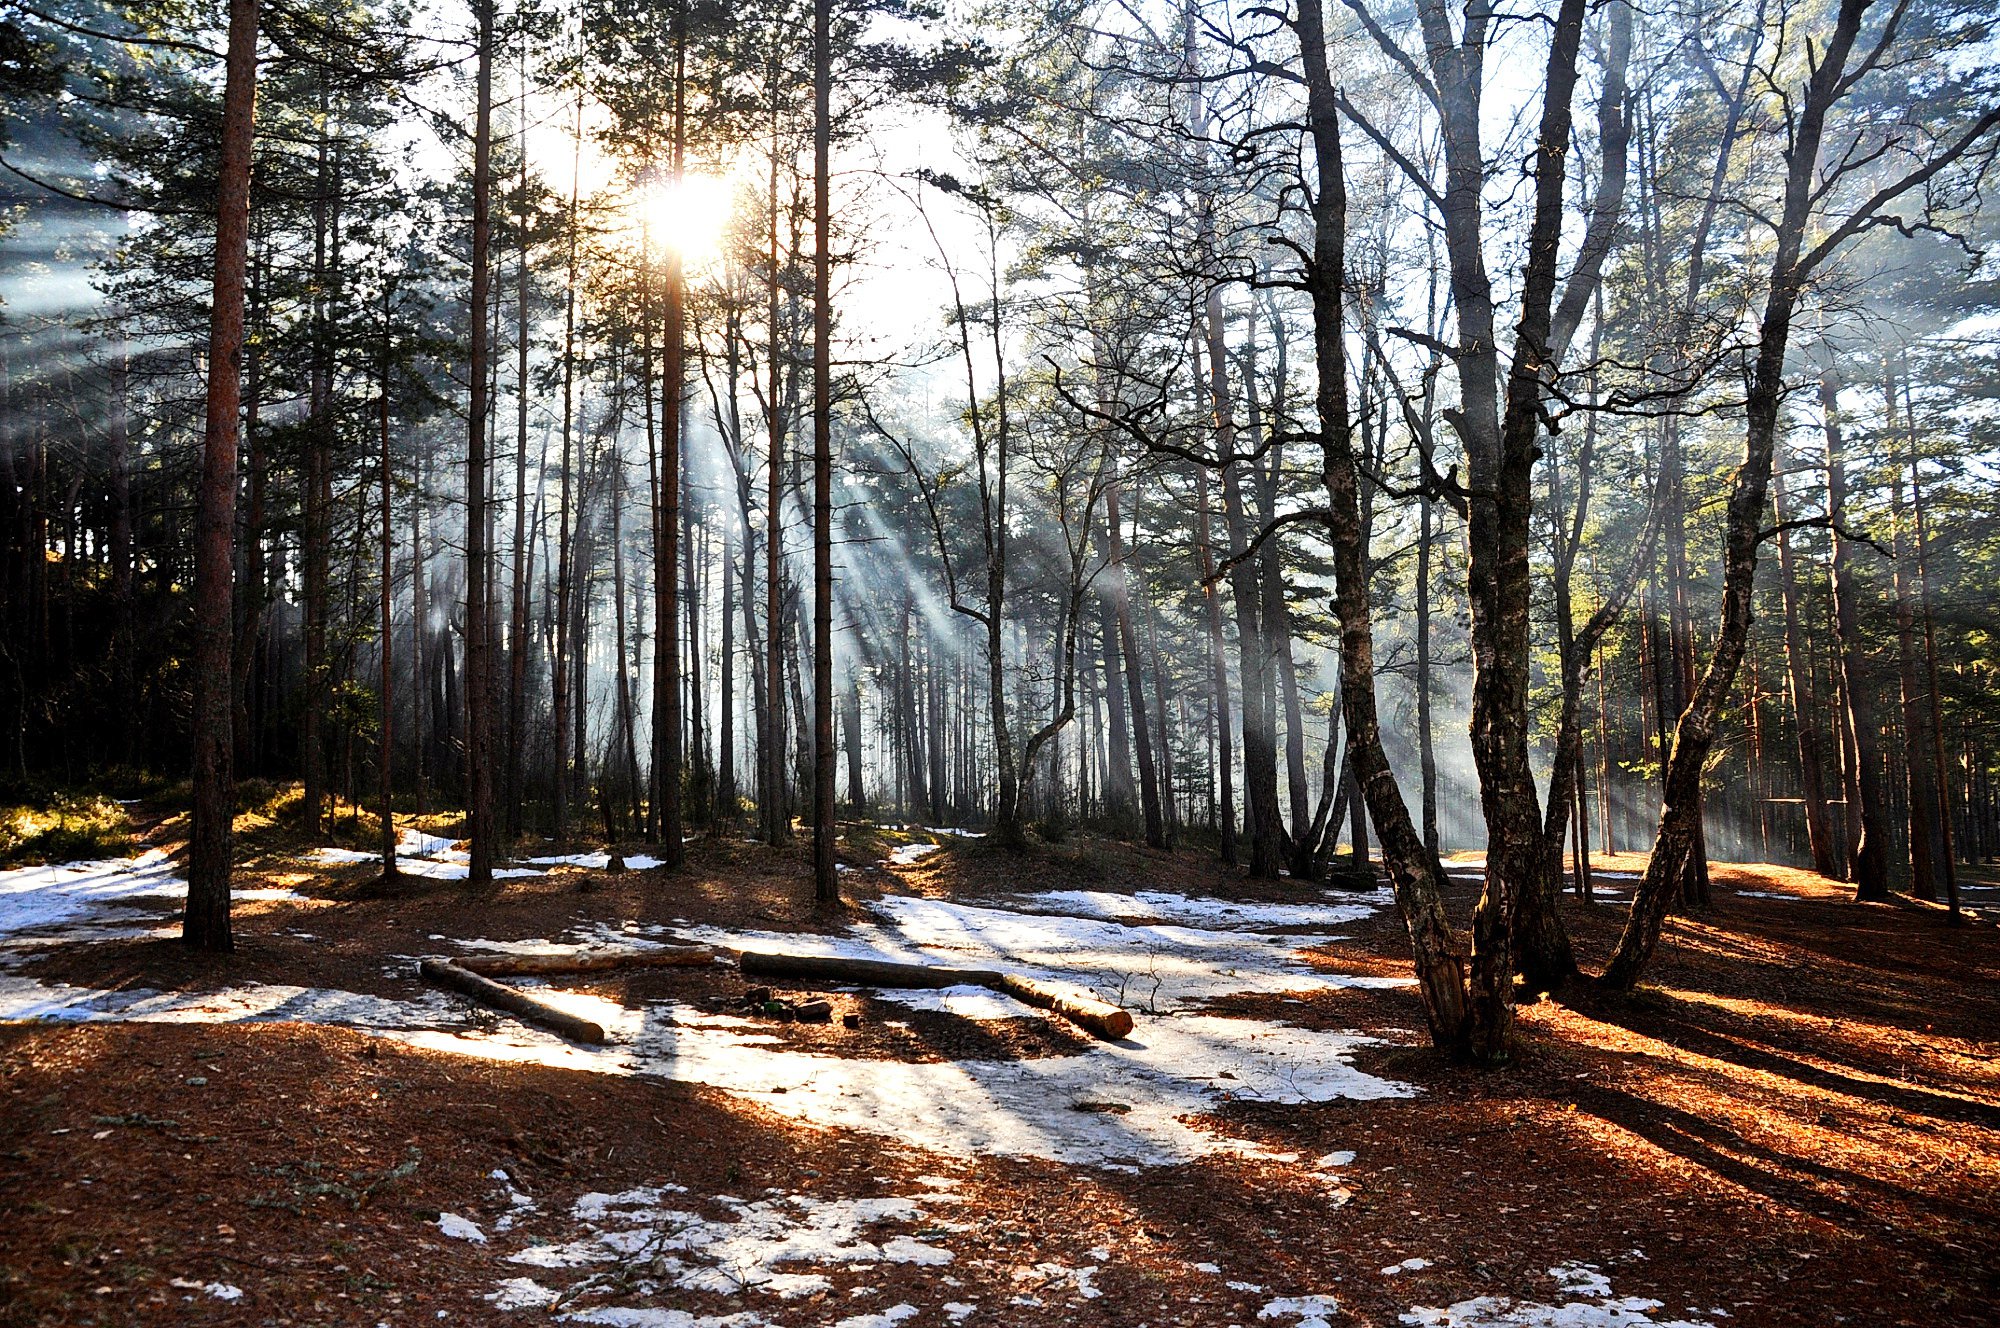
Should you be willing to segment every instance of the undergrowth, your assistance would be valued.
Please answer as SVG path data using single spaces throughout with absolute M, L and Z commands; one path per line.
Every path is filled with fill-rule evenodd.
M 0 864 L 9 865 L 93 859 L 127 855 L 134 848 L 131 828 L 123 806 L 108 796 L 93 793 L 53 792 L 0 806 Z

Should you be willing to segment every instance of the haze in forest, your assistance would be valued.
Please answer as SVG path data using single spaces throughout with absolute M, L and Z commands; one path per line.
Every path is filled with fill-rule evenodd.
M 1978 4 L 1683 0 L 1662 10 L 1570 0 L 1516 13 L 1430 4 L 770 3 L 15 3 L 6 6 L 5 529 L 11 776 L 23 783 L 192 770 L 190 944 L 226 949 L 235 783 L 297 780 L 313 835 L 373 815 L 386 878 L 395 879 L 395 807 L 461 809 L 475 882 L 539 840 L 645 842 L 673 869 L 693 836 L 811 837 L 815 898 L 834 903 L 842 818 L 976 826 L 1018 852 L 1087 831 L 1242 866 L 1252 879 L 1392 883 L 1439 1048 L 1505 1061 L 1514 996 L 1584 981 L 1560 914 L 1564 890 L 1590 895 L 1590 851 L 1650 853 L 1639 898 L 1602 983 L 1631 986 L 1673 909 L 1704 905 L 1711 858 L 1807 865 L 1873 901 L 1900 894 L 1965 912 L 1956 870 L 1992 847 L 1993 154 L 1993 33 Z M 1451 853 L 1485 854 L 1469 950 L 1443 902 Z

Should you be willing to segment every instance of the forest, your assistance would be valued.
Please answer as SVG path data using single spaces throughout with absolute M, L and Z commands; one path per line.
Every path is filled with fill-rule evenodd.
M 1064 1322 L 1590 1328 L 1986 1323 L 2000 1268 L 2000 319 L 2000 33 L 1984 0 L 12 0 L 0 0 L 0 1065 L 0 1324 L 570 1322 L 657 1328 Z

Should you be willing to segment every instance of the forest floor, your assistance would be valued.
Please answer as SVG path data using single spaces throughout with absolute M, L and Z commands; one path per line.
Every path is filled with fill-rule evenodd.
M 1582 996 L 1522 1008 L 1516 1063 L 1483 1074 L 1442 1065 L 1425 1047 L 1399 920 L 1385 895 L 1246 882 L 1193 850 L 1170 856 L 1085 836 L 1017 859 L 969 837 L 848 827 L 843 913 L 810 909 L 805 855 L 722 838 L 692 842 L 685 873 L 546 863 L 473 891 L 445 841 L 405 834 L 421 875 L 383 892 L 370 866 L 267 844 L 239 880 L 234 957 L 193 958 L 172 939 L 177 822 L 138 812 L 140 858 L 0 875 L 0 1324 L 529 1325 L 554 1321 L 663 1328 L 1030 1324 L 1627 1328 L 1990 1323 L 2000 1284 L 2000 934 L 1910 906 L 1854 906 L 1839 885 L 1791 868 L 1716 865 L 1713 907 L 1673 919 L 1646 988 L 1622 1001 Z M 987 991 L 832 992 L 832 1024 L 787 1023 L 751 1008 L 733 966 L 593 973 L 517 984 L 607 1025 L 608 1047 L 575 1046 L 419 984 L 414 957 L 679 940 L 1019 968 L 1124 1000 L 1138 1028 L 1114 1044 Z M 1565 906 L 1586 963 L 1609 952 L 1640 858 L 1604 857 L 1600 899 Z M 1469 916 L 1477 866 L 1461 854 L 1453 908 Z

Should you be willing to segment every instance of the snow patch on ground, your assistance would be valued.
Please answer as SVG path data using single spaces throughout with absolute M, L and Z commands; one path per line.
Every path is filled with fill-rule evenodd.
M 170 1280 L 170 1286 L 181 1289 L 199 1291 L 215 1299 L 227 1302 L 232 1302 L 241 1299 L 244 1293 L 240 1287 L 220 1282 L 210 1282 L 204 1283 L 177 1277 Z M 193 1300 L 191 1296 L 183 1299 Z
M 1073 1267 L 1057 1262 L 1042 1262 L 1030 1267 L 1016 1268 L 1011 1276 L 1015 1283 L 1035 1292 L 1066 1292 L 1084 1300 L 1096 1299 L 1104 1293 L 1093 1284 L 1100 1267 L 1095 1265 Z
M 934 843 L 913 843 L 900 846 L 892 850 L 886 861 L 891 865 L 905 866 L 910 865 L 940 849 L 942 845 Z
M 1154 891 L 1140 891 L 1130 895 L 1102 891 L 1062 890 L 1025 895 L 1023 902 L 1049 913 L 1114 920 L 1149 917 L 1200 928 L 1242 929 L 1340 926 L 1371 915 L 1377 908 L 1392 901 L 1386 889 L 1352 897 L 1354 902 L 1335 904 L 1311 903 L 1243 903 Z
M 1292 1319 L 1296 1328 L 1329 1328 L 1329 1316 L 1337 1311 L 1338 1302 L 1335 1297 L 1321 1295 L 1275 1298 L 1258 1311 L 1258 1320 Z
M 478 1244 L 486 1244 L 488 1239 L 486 1235 L 477 1224 L 455 1213 L 446 1212 L 439 1215 L 438 1224 L 443 1235 L 452 1238 Z
M 808 1195 L 780 1195 L 752 1202 L 725 1195 L 704 1201 L 686 1199 L 683 1187 L 667 1185 L 578 1196 L 569 1209 L 575 1232 L 569 1239 L 531 1245 L 508 1256 L 511 1263 L 547 1270 L 598 1268 L 560 1292 L 529 1276 L 506 1279 L 487 1297 L 500 1309 L 522 1309 L 577 1302 L 579 1307 L 563 1317 L 591 1323 L 683 1322 L 656 1316 L 684 1312 L 586 1303 L 597 1296 L 650 1299 L 678 1291 L 737 1297 L 753 1293 L 783 1300 L 822 1295 L 833 1289 L 832 1271 L 894 1263 L 935 1266 L 953 1262 L 953 1251 L 908 1233 L 922 1222 L 934 1229 L 959 1229 L 931 1218 L 921 1204 L 933 1196 L 823 1199 Z M 916 1311 L 897 1305 L 878 1314 L 841 1322 L 897 1322 Z M 686 1323 L 762 1323 L 755 1315 L 719 1319 L 687 1317 Z M 721 1209 L 721 1216 L 706 1216 L 699 1208 Z
M 176 909 L 185 903 L 187 885 L 163 850 L 151 849 L 135 857 L 73 862 L 26 867 L 0 872 L 0 941 L 17 948 L 57 940 L 97 939 L 150 934 L 159 922 L 135 911 L 152 904 Z M 291 890 L 278 889 L 234 890 L 232 897 L 240 901 L 289 901 L 304 898 Z
M 1209 1113 L 1231 1098 L 1283 1104 L 1409 1096 L 1411 1088 L 1355 1069 L 1346 1059 L 1370 1038 L 1204 1014 L 1142 1020 L 1130 1039 L 1096 1044 L 1088 1054 L 1017 1061 L 907 1062 L 846 1059 L 787 1049 L 757 1022 L 665 1002 L 637 1011 L 582 993 L 539 988 L 538 998 L 606 1026 L 616 1044 L 603 1048 L 579 1046 L 506 1020 L 487 1033 L 399 1031 L 390 1034 L 415 1045 L 476 1056 L 623 1073 L 645 1073 L 717 1087 L 803 1124 L 857 1129 L 949 1155 L 1013 1155 L 1119 1168 L 1174 1164 L 1220 1153 L 1283 1158 L 1250 1141 L 1213 1133 L 1180 1118 Z
M 176 1023 L 305 1022 L 377 1031 L 464 1027 L 468 1024 L 466 1008 L 430 990 L 418 990 L 405 1002 L 340 990 L 257 983 L 215 992 L 163 992 L 141 989 L 105 990 L 42 982 L 12 974 L 0 974 L 0 1019 L 63 1022 L 123 1021 Z
M 457 841 L 411 829 L 404 829 L 397 843 L 397 869 L 400 874 L 424 879 L 461 880 L 469 877 L 469 852 L 455 847 Z M 316 849 L 310 859 L 324 865 L 349 865 L 380 861 L 380 853 L 330 846 Z M 530 867 L 496 867 L 493 874 L 496 879 L 535 877 L 545 873 Z
M 909 1009 L 944 1012 L 970 1019 L 985 1020 L 1039 1017 L 1040 1012 L 1009 996 L 975 985 L 960 985 L 939 989 L 902 989 L 877 991 L 878 998 Z
M 1325 934 L 1285 935 L 1169 924 L 1133 925 L 1092 917 L 1032 912 L 894 895 L 872 905 L 877 920 L 858 924 L 845 936 L 760 932 L 737 933 L 710 927 L 689 928 L 688 939 L 729 948 L 1014 971 L 1047 981 L 1083 987 L 1102 999 L 1154 1016 L 1188 1009 L 1224 995 L 1301 993 L 1350 987 L 1409 986 L 1409 979 L 1362 977 L 1314 970 L 1294 952 L 1334 939 Z M 1182 896 L 1161 895 L 1160 899 L 1197 903 Z
M 610 856 L 606 851 L 576 854 L 532 857 L 525 860 L 528 864 L 535 866 L 572 866 L 593 870 L 600 870 L 609 866 Z M 664 865 L 662 860 L 641 853 L 624 856 L 624 865 L 631 870 L 647 870 Z
M 1213 1155 L 1275 1156 L 1260 1146 L 1188 1121 L 1235 1099 L 1284 1104 L 1408 1096 L 1411 1088 L 1355 1069 L 1349 1057 L 1371 1041 L 1357 1034 L 1206 1014 L 1199 1003 L 1231 992 L 1306 992 L 1358 981 L 1309 969 L 1294 952 L 1318 937 L 1101 921 L 893 896 L 851 935 L 828 937 L 684 929 L 686 937 L 729 945 L 1006 969 L 1120 1000 L 1140 1014 L 1134 1034 L 1079 1055 L 1036 1059 L 915 1063 L 845 1058 L 787 1048 L 762 1023 L 666 1001 L 635 1009 L 561 986 L 537 985 L 541 1000 L 602 1024 L 614 1040 L 605 1047 L 582 1047 L 411 982 L 409 1001 L 295 986 L 249 985 L 206 994 L 72 988 L 0 974 L 0 1018 L 204 1022 L 295 1020 L 369 1029 L 417 1046 L 511 1062 L 531 1062 L 612 1074 L 644 1074 L 714 1086 L 806 1125 L 851 1128 L 953 1156 L 1010 1155 L 1121 1169 L 1173 1164 Z M 984 990 L 947 989 L 897 998 L 973 1017 L 1045 1017 Z M 464 948 L 518 952 L 648 943 L 625 929 L 576 928 L 561 942 L 460 942 Z
M 1477 1297 L 1442 1308 L 1420 1306 L 1400 1316 L 1402 1324 L 1416 1328 L 1715 1328 L 1711 1319 L 1655 1318 L 1663 1303 L 1645 1297 L 1614 1297 L 1610 1280 L 1593 1264 L 1567 1263 L 1548 1269 L 1563 1303 L 1543 1303 L 1498 1296 Z

